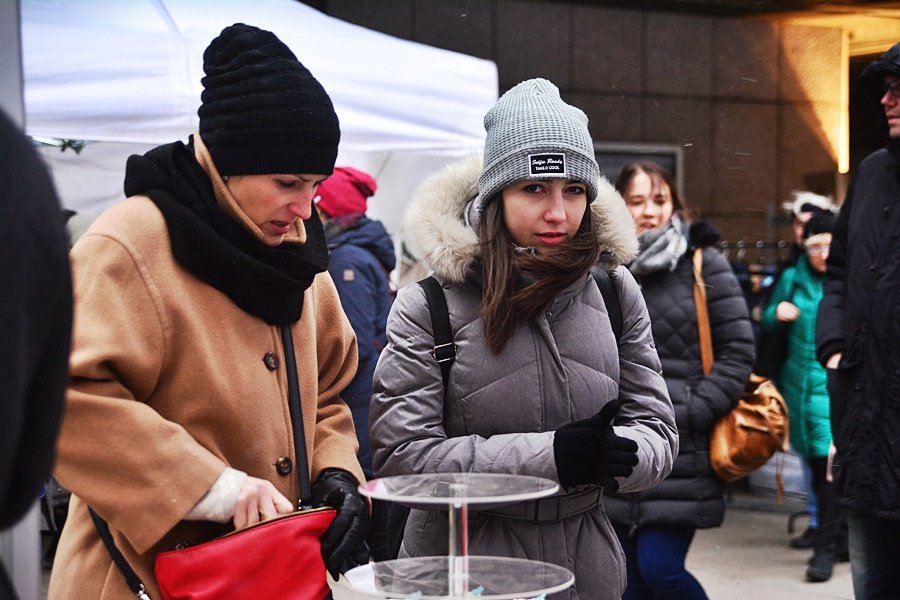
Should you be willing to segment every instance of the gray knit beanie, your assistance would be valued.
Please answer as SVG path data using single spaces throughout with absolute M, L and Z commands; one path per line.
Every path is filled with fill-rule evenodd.
M 589 133 L 587 116 L 581 110 L 562 101 L 557 87 L 545 79 L 531 79 L 517 85 L 505 93 L 484 117 L 486 138 L 482 171 L 479 180 L 478 205 L 481 209 L 506 187 L 518 181 L 529 179 L 539 180 L 556 177 L 575 180 L 583 183 L 588 187 L 587 199 L 591 203 L 597 196 L 597 183 L 600 173 L 594 154 L 593 142 Z

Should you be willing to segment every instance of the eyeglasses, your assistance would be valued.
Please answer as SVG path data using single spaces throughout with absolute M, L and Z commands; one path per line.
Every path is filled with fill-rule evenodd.
M 889 83 L 885 83 L 885 92 L 889 93 L 895 100 L 900 100 L 900 78 Z
M 828 245 L 812 245 L 807 247 L 808 254 L 813 255 L 823 255 L 828 253 L 830 246 Z

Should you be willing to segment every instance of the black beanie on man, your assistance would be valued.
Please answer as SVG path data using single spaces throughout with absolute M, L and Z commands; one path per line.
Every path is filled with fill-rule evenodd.
M 203 55 L 205 76 L 201 81 L 203 89 L 199 111 L 199 133 L 221 175 L 276 174 L 332 174 L 340 137 L 339 121 L 328 93 L 290 49 L 271 32 L 238 22 L 226 28 L 209 45 Z

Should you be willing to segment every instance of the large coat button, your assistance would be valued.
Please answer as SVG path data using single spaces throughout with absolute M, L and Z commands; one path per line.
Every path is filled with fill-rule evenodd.
M 292 469 L 292 462 L 290 458 L 286 456 L 283 456 L 278 459 L 275 464 L 278 474 L 284 476 L 288 475 Z
M 264 355 L 263 360 L 264 363 L 269 370 L 273 371 L 277 369 L 280 362 L 278 356 L 273 352 L 269 352 Z

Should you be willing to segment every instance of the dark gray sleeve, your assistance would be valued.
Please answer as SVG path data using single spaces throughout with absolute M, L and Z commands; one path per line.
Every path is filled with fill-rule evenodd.
M 848 228 L 855 187 L 855 182 L 850 185 L 835 225 L 827 261 L 826 281 L 824 285 L 824 295 L 818 307 L 816 326 L 816 358 L 824 366 L 833 354 L 844 351 L 844 331 L 843 320 L 846 285 L 846 269 L 848 258 Z
M 679 447 L 679 441 L 673 408 L 661 370 L 661 365 L 653 338 L 648 311 L 640 288 L 630 272 L 624 266 L 615 270 L 619 297 L 623 315 L 623 330 L 619 345 L 619 363 L 620 367 L 619 398 L 622 405 L 615 423 L 616 434 L 635 440 L 638 445 L 639 461 L 632 474 L 620 483 L 620 492 L 638 491 L 649 488 L 665 478 L 671 470 Z
M 703 275 L 707 290 L 707 300 L 713 345 L 714 363 L 712 371 L 702 379 L 693 390 L 690 409 L 692 425 L 699 431 L 709 431 L 718 419 L 728 413 L 735 404 L 743 391 L 755 360 L 755 342 L 746 302 L 738 282 L 725 258 L 715 249 L 710 248 L 703 251 Z

